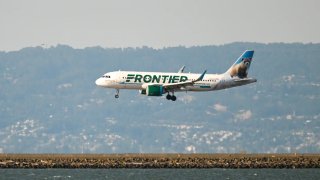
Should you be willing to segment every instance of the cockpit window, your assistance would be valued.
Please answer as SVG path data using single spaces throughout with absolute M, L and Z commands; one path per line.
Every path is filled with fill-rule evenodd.
M 105 76 L 101 76 L 104 78 L 112 78 L 108 75 L 103 75 Z

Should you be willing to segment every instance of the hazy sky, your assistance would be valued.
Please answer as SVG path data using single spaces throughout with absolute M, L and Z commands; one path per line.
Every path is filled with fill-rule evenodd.
M 65 44 L 78 48 L 90 46 L 115 47 L 134 47 L 146 45 L 157 48 L 182 45 L 188 46 L 201 45 L 223 44 L 237 41 L 254 42 L 287 42 L 320 43 L 320 0 L 86 0 L 0 0 L 0 50 L 10 51 L 29 46 Z

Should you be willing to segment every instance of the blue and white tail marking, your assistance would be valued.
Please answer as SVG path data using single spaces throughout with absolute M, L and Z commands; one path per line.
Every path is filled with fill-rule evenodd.
M 227 73 L 232 77 L 236 76 L 240 78 L 246 78 L 248 74 L 248 70 L 249 70 L 252 59 L 254 52 L 253 50 L 248 50 L 244 52 L 236 61 L 228 70 Z

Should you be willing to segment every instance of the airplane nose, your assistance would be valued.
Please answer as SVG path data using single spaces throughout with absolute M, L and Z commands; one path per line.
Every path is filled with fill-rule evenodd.
M 95 83 L 97 86 L 103 86 L 103 80 L 100 78 L 96 80 Z

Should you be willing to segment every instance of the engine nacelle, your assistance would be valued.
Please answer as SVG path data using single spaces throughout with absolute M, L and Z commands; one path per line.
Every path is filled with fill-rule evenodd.
M 148 96 L 162 96 L 163 93 L 164 95 L 164 89 L 162 85 L 149 85 L 146 87 L 145 94 Z M 142 95 L 142 92 L 141 93 Z

